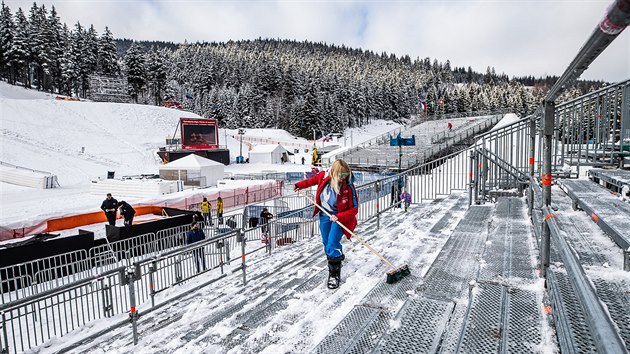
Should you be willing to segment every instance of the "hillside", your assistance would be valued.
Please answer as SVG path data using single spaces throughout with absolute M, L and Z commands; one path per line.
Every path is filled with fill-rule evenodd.
M 147 174 L 157 173 L 161 162 L 156 153 L 159 147 L 164 145 L 165 138 L 173 136 L 180 117 L 199 117 L 198 115 L 173 109 L 144 105 L 94 102 L 84 101 L 79 102 L 55 100 L 55 96 L 0 82 L 0 111 L 2 118 L 0 122 L 0 161 L 26 168 L 50 172 L 58 177 L 60 188 L 42 190 L 18 186 L 0 182 L 0 228 L 18 228 L 46 218 L 98 210 L 104 196 L 90 195 L 90 185 L 92 180 L 106 177 L 108 171 L 115 171 L 115 176 Z M 283 143 L 291 152 L 295 147 L 301 150 L 290 162 L 297 162 L 283 165 L 259 164 L 231 165 L 226 167 L 226 173 L 251 173 L 265 170 L 292 171 L 310 170 L 310 165 L 301 165 L 300 160 L 303 155 L 310 161 L 310 149 L 306 153 L 303 146 L 311 146 L 312 141 L 294 137 L 285 131 L 276 129 L 246 129 L 245 136 L 254 142 L 259 143 Z M 374 121 L 370 125 L 346 131 L 346 145 L 357 144 L 400 126 L 389 121 Z M 232 161 L 239 153 L 240 143 L 231 137 L 237 131 L 219 129 L 219 145 L 225 145 L 226 138 Z M 343 138 L 326 144 L 343 144 Z M 248 145 L 243 143 L 243 150 L 245 157 Z M 132 203 L 139 199 L 126 198 Z

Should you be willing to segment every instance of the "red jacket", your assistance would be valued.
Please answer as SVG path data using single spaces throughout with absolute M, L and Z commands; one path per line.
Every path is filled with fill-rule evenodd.
M 353 184 L 342 183 L 337 199 L 337 213 L 336 215 L 339 220 L 339 222 L 353 232 L 357 225 L 356 216 L 358 212 L 358 196 L 355 188 Z M 325 176 L 325 172 L 323 171 L 310 178 L 296 183 L 296 185 L 299 189 L 303 189 L 317 185 L 316 200 L 317 205 L 321 205 L 321 194 L 324 188 L 330 181 L 330 176 Z M 316 206 L 313 215 L 317 215 L 320 211 Z M 344 230 L 344 233 L 349 240 L 351 234 Z

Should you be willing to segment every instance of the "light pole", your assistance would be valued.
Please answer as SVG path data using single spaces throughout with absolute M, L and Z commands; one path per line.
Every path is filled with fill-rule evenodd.
M 313 134 L 313 146 L 315 149 L 316 145 L 316 132 L 315 128 L 312 128 Z
M 242 153 L 242 138 L 245 132 L 246 131 L 242 128 L 239 128 L 238 133 L 240 136 L 240 154 L 238 160 L 237 158 L 237 163 L 243 163 L 244 161 L 244 159 Z

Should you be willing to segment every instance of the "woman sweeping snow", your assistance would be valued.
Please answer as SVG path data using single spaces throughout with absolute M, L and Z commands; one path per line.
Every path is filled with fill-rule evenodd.
M 342 251 L 341 238 L 344 233 L 349 240 L 351 233 L 344 230 L 336 222 L 341 223 L 352 232 L 356 228 L 357 222 L 356 216 L 358 212 L 358 198 L 354 184 L 354 180 L 350 168 L 344 160 L 336 160 L 333 164 L 328 175 L 323 171 L 308 179 L 295 183 L 295 191 L 317 185 L 316 204 L 324 208 L 330 217 L 315 206 L 314 215 L 319 214 L 320 228 L 324 250 L 328 260 L 329 271 L 328 288 L 334 289 L 339 286 L 342 261 L 346 258 Z

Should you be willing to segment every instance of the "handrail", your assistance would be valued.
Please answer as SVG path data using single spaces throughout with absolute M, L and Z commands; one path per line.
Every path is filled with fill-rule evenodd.
M 516 179 L 522 182 L 526 181 L 529 179 L 527 175 L 505 161 L 489 150 L 483 147 L 477 149 L 478 152 L 490 160 L 491 160 L 500 168 L 511 175 Z
M 548 92 L 544 99 L 547 102 L 554 102 L 562 93 L 566 88 L 571 86 L 589 66 L 608 46 L 623 30 L 630 22 L 630 0 L 616 0 L 614 4 L 609 7 L 606 15 L 596 27 L 591 35 L 561 76 Z
M 599 89 L 595 91 L 590 92 L 569 101 L 564 102 L 556 106 L 556 111 L 562 110 L 563 108 L 567 108 L 575 104 L 591 98 L 600 94 L 608 91 L 612 91 L 621 86 L 630 85 L 630 79 L 616 83 L 615 83 L 605 87 Z

